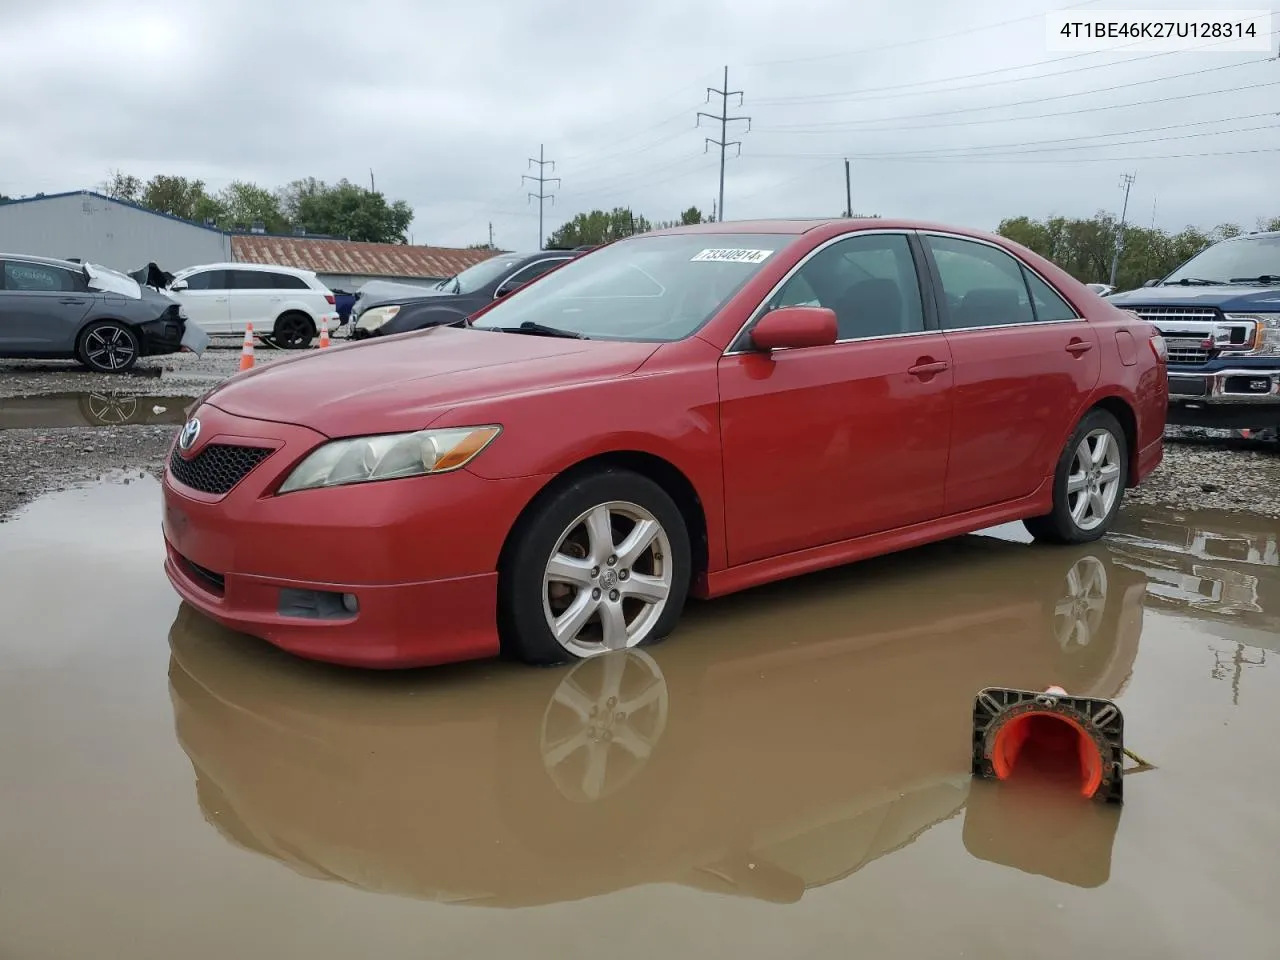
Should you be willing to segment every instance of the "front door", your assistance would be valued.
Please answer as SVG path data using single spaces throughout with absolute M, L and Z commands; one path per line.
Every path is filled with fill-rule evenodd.
M 728 559 L 734 565 L 913 524 L 938 516 L 942 512 L 949 437 L 952 374 L 946 336 L 927 323 L 912 245 L 904 233 L 861 233 L 832 242 L 813 253 L 765 306 L 812 305 L 833 308 L 839 323 L 839 343 L 828 346 L 760 353 L 742 336 L 719 362 L 719 377 Z
M 229 303 L 227 271 L 217 269 L 197 272 L 182 278 L 188 284 L 185 290 L 173 291 L 173 295 L 180 301 L 190 319 L 208 334 L 223 334 L 232 332 L 229 321 Z
M 231 332 L 242 334 L 250 322 L 254 325 L 255 333 L 272 333 L 277 315 L 281 312 L 285 291 L 278 288 L 274 280 L 275 275 L 267 271 L 238 269 L 228 271 L 231 294 L 229 300 L 229 318 Z
M 69 353 L 74 350 L 80 324 L 92 305 L 95 295 L 88 290 L 82 275 L 49 264 L 7 259 L 3 264 L 3 280 L 0 284 L 0 351 L 52 355 Z
M 955 367 L 954 426 L 946 487 L 946 513 L 953 514 L 1029 496 L 1053 473 L 1065 438 L 1083 412 L 1083 406 L 1101 376 L 1101 346 L 1091 325 L 1043 280 L 1008 253 L 987 242 L 928 234 L 924 239 L 936 265 L 940 283 L 940 311 Z

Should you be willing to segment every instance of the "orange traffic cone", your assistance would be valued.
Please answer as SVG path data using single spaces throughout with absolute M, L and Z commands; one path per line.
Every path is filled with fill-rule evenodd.
M 322 316 L 319 338 L 319 349 L 327 348 L 331 345 L 327 318 Z
M 255 362 L 254 349 L 254 336 L 252 322 L 246 324 L 246 327 L 239 367 L 241 371 L 247 370 L 253 367 Z

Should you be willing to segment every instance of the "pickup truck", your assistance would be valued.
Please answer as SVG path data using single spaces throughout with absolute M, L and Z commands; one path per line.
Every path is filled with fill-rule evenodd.
M 1212 244 L 1161 280 L 1150 280 L 1141 288 L 1109 296 L 1107 301 L 1152 323 L 1162 333 L 1168 350 L 1169 425 L 1272 432 L 1280 425 L 1280 230 L 1242 235 Z

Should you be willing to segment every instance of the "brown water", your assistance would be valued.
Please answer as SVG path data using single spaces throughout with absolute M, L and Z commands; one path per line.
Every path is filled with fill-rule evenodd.
M 118 391 L 72 392 L 13 397 L 0 397 L 0 430 L 15 429 L 80 427 L 108 427 L 128 425 L 182 425 L 187 417 L 185 411 L 194 401 L 194 397 L 140 395 Z
M 0 532 L 0 958 L 501 957 L 988 957 L 1276 957 L 1280 830 L 1280 675 L 1266 665 L 1280 654 L 1280 523 L 1241 517 L 1128 511 L 1123 534 L 1102 545 L 1064 550 L 1027 545 L 1013 527 L 692 607 L 683 626 L 666 644 L 551 671 L 490 662 L 397 675 L 355 673 L 302 663 L 182 609 L 161 574 L 158 490 L 151 480 L 48 496 Z M 1078 695 L 1116 697 L 1126 716 L 1126 743 L 1156 767 L 1126 777 L 1124 808 L 1106 808 L 1036 784 L 970 782 L 969 727 L 973 695 L 988 684 L 1040 689 L 1055 683 Z

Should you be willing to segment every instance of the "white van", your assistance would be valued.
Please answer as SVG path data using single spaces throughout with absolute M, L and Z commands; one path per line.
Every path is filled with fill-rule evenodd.
M 167 291 L 184 306 L 189 319 L 209 334 L 242 334 L 249 322 L 253 322 L 255 333 L 285 349 L 298 349 L 310 345 L 318 333 L 322 319 L 327 321 L 330 331 L 336 330 L 339 321 L 334 294 L 321 283 L 314 272 L 288 267 L 242 263 L 223 263 L 190 267 L 175 273 Z

